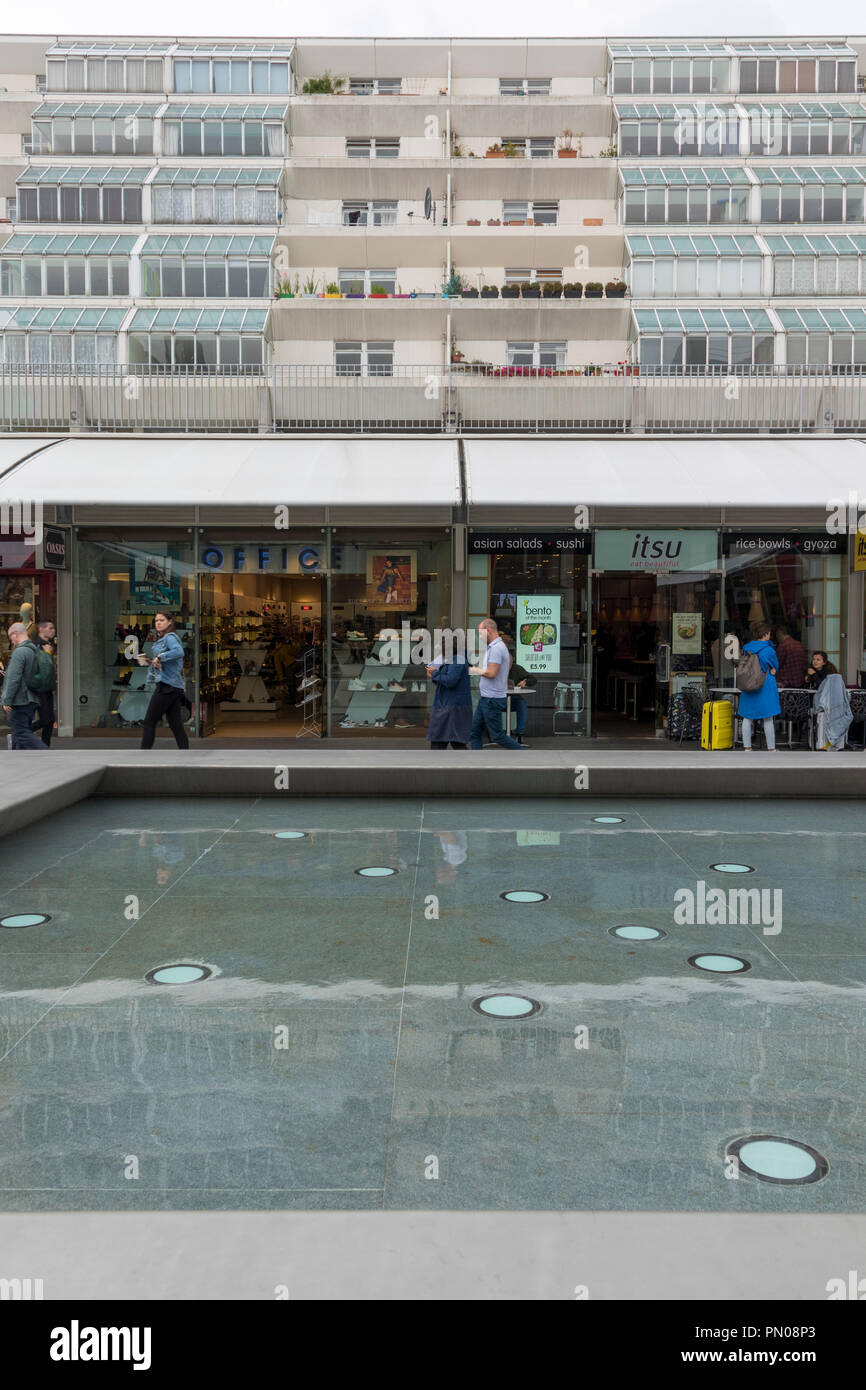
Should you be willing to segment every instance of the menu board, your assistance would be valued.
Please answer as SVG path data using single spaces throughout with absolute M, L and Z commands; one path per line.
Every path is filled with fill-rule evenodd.
M 560 670 L 560 621 L 561 595 L 516 596 L 516 663 L 534 675 L 558 674 Z
M 672 650 L 675 655 L 686 654 L 700 654 L 702 650 L 702 614 L 696 613 L 680 613 L 674 612 L 672 625 L 673 637 Z

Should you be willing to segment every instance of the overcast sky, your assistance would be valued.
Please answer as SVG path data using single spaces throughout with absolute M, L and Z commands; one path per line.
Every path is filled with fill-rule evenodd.
M 118 4 L 113 0 L 29 0 L 26 5 L 7 4 L 1 25 L 4 32 L 100 34 L 299 36 L 355 35 L 474 36 L 489 33 L 501 36 L 587 35 L 777 35 L 856 34 L 866 31 L 866 10 L 854 0 L 824 0 L 818 7 L 810 0 L 729 0 L 721 6 L 696 6 L 692 0 L 622 0 L 605 6 L 585 0 L 496 0 L 420 0 L 408 7 L 404 0 L 334 0 L 319 6 L 288 5 L 282 0 L 248 0 L 230 5 L 224 0 L 148 0 L 148 4 Z M 26 27 L 12 21 L 26 16 Z

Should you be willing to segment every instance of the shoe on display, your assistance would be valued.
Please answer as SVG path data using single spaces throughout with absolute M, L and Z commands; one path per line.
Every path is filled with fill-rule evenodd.
M 304 689 L 318 682 L 321 679 L 315 675 L 311 675 L 302 680 L 299 685 L 299 689 Z
M 378 682 L 374 682 L 370 687 L 370 691 L 381 691 L 385 688 L 382 684 Z
M 340 728 L 352 728 L 356 727 L 356 721 L 349 718 L 345 718 L 340 724 Z
M 387 727 L 387 723 L 385 719 L 381 718 L 374 721 L 373 727 L 378 728 L 383 728 Z
M 348 689 L 351 691 L 359 691 L 366 690 L 366 683 L 356 678 L 348 680 Z
M 388 691 L 406 693 L 407 687 L 401 684 L 397 680 L 393 680 L 388 683 L 387 687 Z
M 366 658 L 366 665 L 380 665 L 379 659 L 371 655 Z
M 404 728 L 413 727 L 413 725 L 408 721 L 400 717 L 395 720 L 395 727 L 400 728 Z

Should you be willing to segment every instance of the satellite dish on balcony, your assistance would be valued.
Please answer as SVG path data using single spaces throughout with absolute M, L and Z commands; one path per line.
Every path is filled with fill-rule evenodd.
M 426 220 L 430 220 L 432 212 L 432 193 L 430 187 L 426 188 L 424 202 L 424 215 Z

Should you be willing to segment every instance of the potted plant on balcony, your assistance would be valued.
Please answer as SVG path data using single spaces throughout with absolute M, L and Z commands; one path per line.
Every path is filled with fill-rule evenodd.
M 499 297 L 499 287 L 492 285 L 484 285 L 481 290 L 481 298 L 490 299 L 495 299 Z
M 501 225 L 500 219 L 488 219 L 487 224 L 490 227 L 497 227 Z
M 369 297 L 372 298 L 383 299 L 388 297 L 387 291 L 383 285 L 375 283 L 371 284 Z
M 600 151 L 600 158 L 617 158 L 618 152 L 616 143 L 613 143 L 608 147 Z
M 559 138 L 558 158 L 577 158 L 577 152 L 574 148 L 574 132 L 566 127 L 562 132 Z
M 581 282 L 567 282 L 564 286 L 564 297 L 567 299 L 578 299 L 582 297 L 583 291 L 583 286 Z
M 585 298 L 602 298 L 604 293 L 602 282 L 587 282 L 585 289 Z
M 362 287 L 361 289 L 350 289 L 344 292 L 343 293 L 343 297 L 347 299 L 364 299 L 365 295 Z
M 507 140 L 502 145 L 502 152 L 505 158 L 514 158 L 521 157 L 522 152 L 516 144 L 512 140 Z
M 321 75 L 307 79 L 303 84 L 302 93 L 306 95 L 311 94 L 342 94 L 346 78 L 333 76 L 328 70 Z
M 282 281 L 279 281 L 276 287 L 274 297 L 278 299 L 293 298 L 295 297 L 289 277 L 285 277 Z
M 469 286 L 464 284 L 461 293 L 462 298 L 473 299 L 479 297 L 479 290 L 475 287 Z
M 318 298 L 317 281 L 312 276 L 308 276 L 304 282 L 301 297 L 306 298 Z
M 606 282 L 605 289 L 607 299 L 621 299 L 625 297 L 627 287 L 625 281 L 618 281 Z
M 561 282 L 546 282 L 543 286 L 542 292 L 544 299 L 560 299 L 562 294 L 562 286 Z
M 480 219 L 467 219 L 466 225 L 469 226 L 476 227 L 481 225 Z
M 521 288 L 519 283 L 505 284 L 501 290 L 501 295 L 503 299 L 516 299 L 520 297 Z
M 410 295 L 402 291 L 402 286 L 398 284 L 397 288 L 397 292 L 392 296 L 395 299 L 407 299 L 411 297 Z
M 501 143 L 490 144 L 485 153 L 485 158 L 506 158 Z
M 328 282 L 326 286 L 324 298 L 339 299 L 342 297 L 339 285 L 335 282 Z
M 521 285 L 522 298 L 533 298 L 537 299 L 541 297 L 541 285 L 538 283 L 523 282 Z
M 443 297 L 459 297 L 464 287 L 462 278 L 456 271 L 452 271 L 451 275 L 442 285 L 442 293 Z

